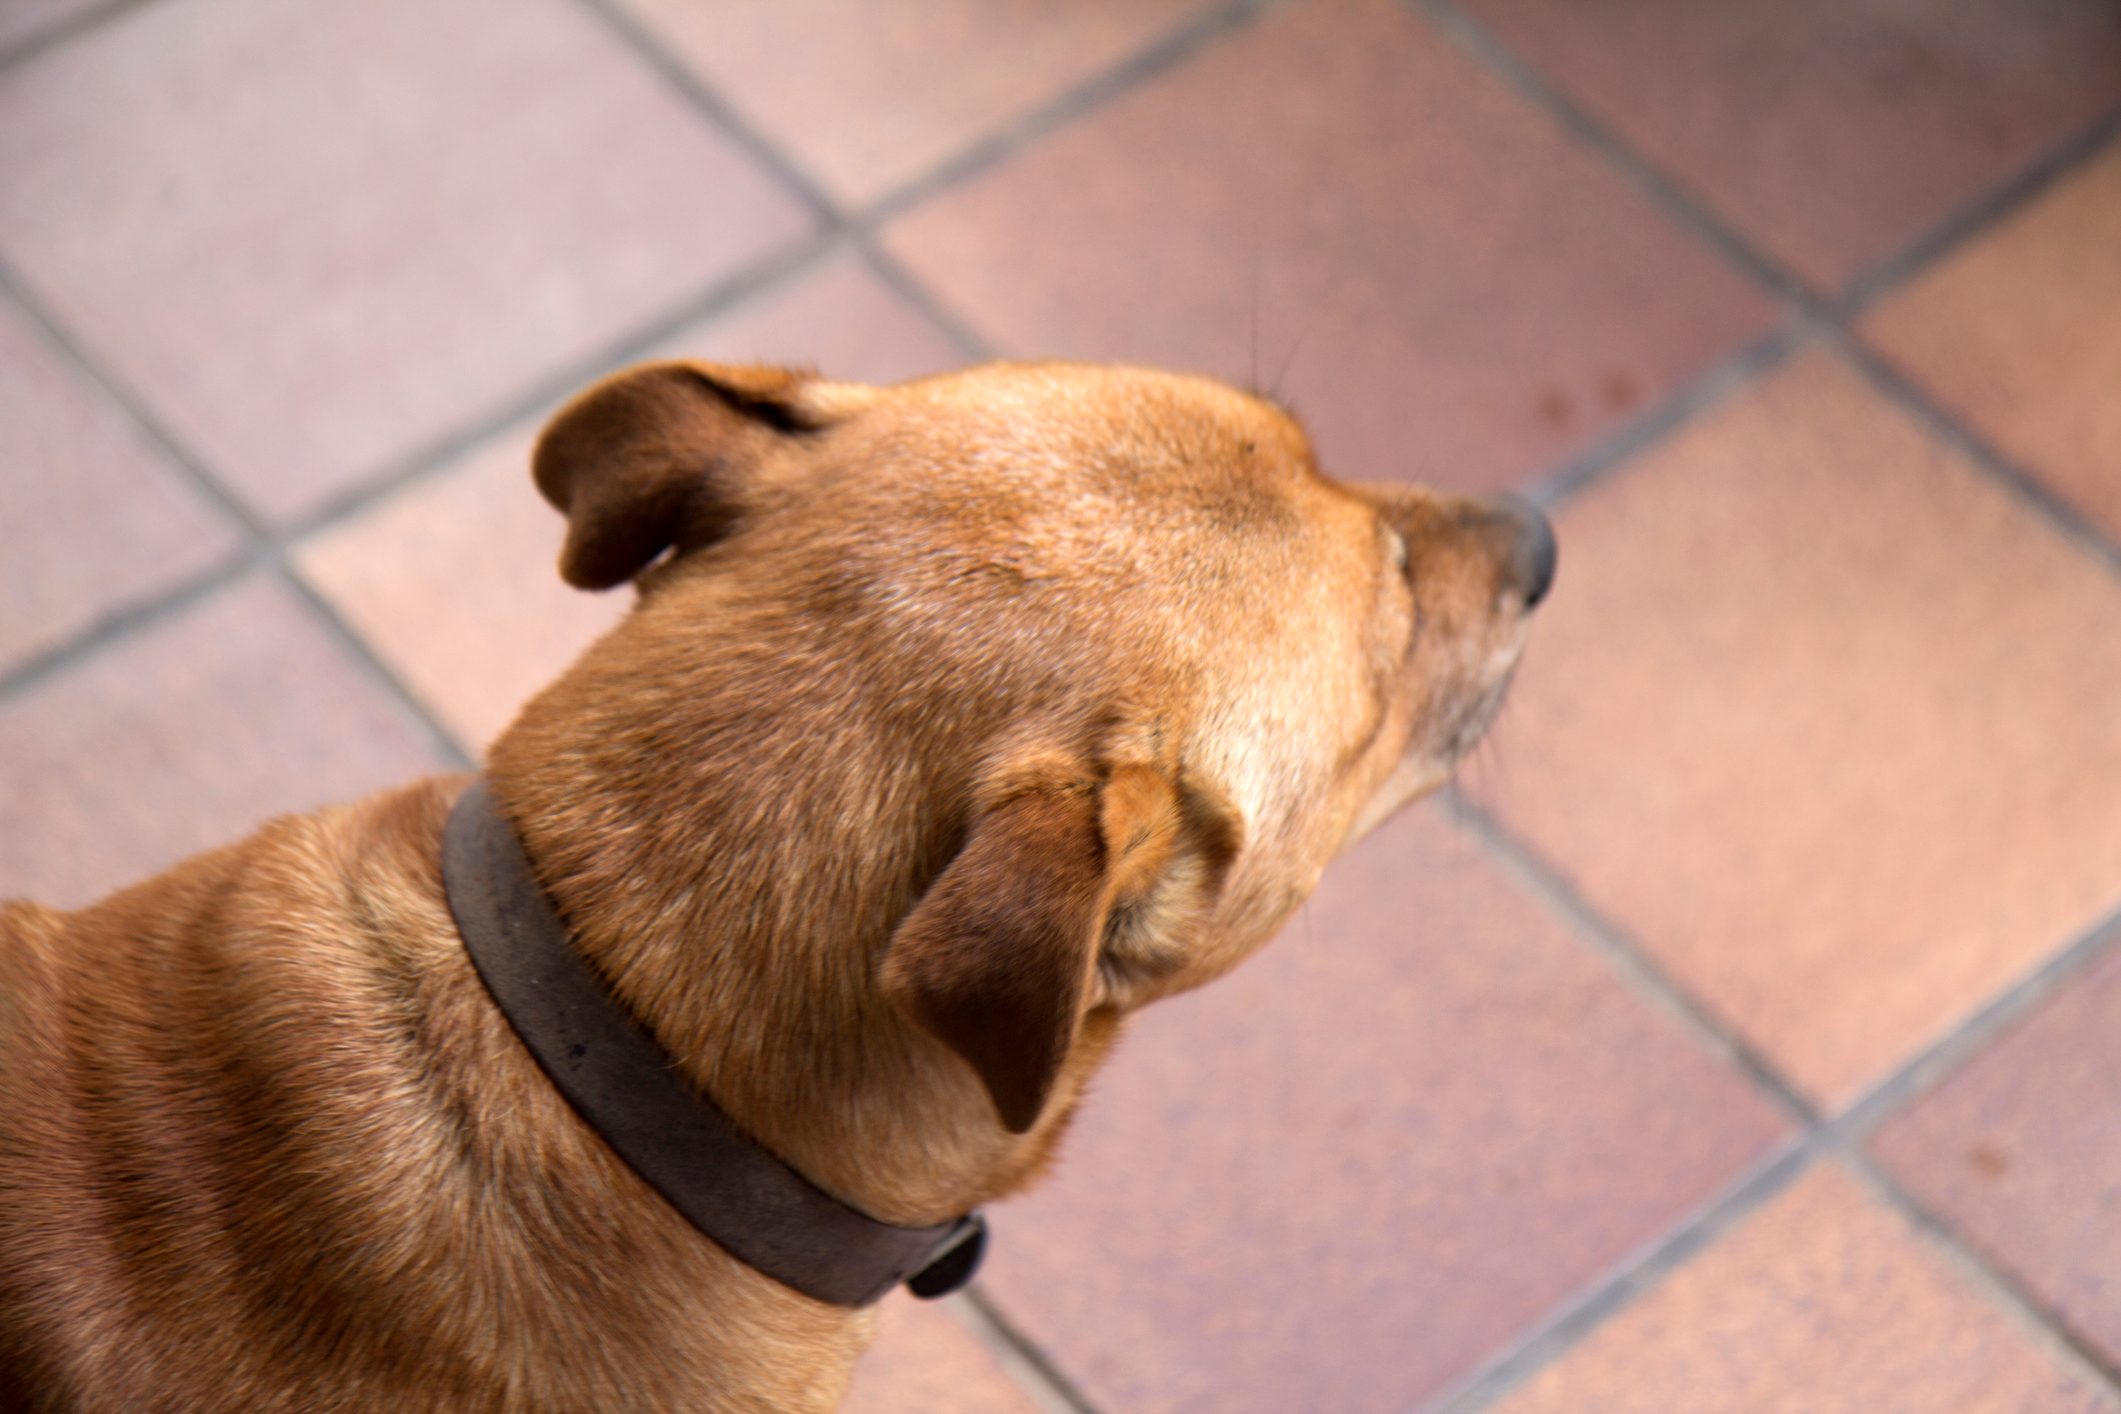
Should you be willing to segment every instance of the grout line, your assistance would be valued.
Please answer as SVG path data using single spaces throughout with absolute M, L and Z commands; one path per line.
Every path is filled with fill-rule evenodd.
M 873 274 L 904 302 L 944 333 L 958 349 L 960 356 L 976 363 L 1000 357 L 1000 350 L 975 328 L 969 320 L 948 306 L 921 282 L 868 231 L 855 234 L 854 241 Z
M 1823 1112 L 1781 1079 L 1768 1062 L 1663 973 L 1624 932 L 1605 920 L 1543 861 L 1487 812 L 1452 788 L 1453 815 L 1653 1001 L 1680 1017 L 1702 1042 L 1742 1070 L 1802 1127 L 1793 1146 L 1695 1217 L 1681 1219 L 1661 1242 L 1629 1259 L 1575 1301 L 1537 1323 L 1500 1354 L 1428 1406 L 1452 1414 L 1485 1408 L 1555 1361 L 1690 1255 L 1784 1186 L 1814 1156 L 1829 1152 L 1867 1177 L 1884 1202 L 1907 1218 L 1976 1277 L 1975 1285 L 2040 1332 L 2041 1339 L 2062 1354 L 2064 1364 L 2100 1387 L 2121 1392 L 2121 1367 L 2112 1366 L 2031 1293 L 1997 1270 L 1964 1238 L 1875 1167 L 1860 1146 L 1877 1125 L 1986 1048 L 2111 948 L 2121 947 L 2121 909 L 2117 909 L 1967 1017 L 1838 1112 Z
M 0 672 L 0 704 L 28 693 L 43 682 L 100 653 L 103 648 L 148 632 L 267 564 L 269 558 L 252 548 L 233 552 L 217 564 L 154 592 L 151 597 L 114 609 L 80 631 Z
M 1751 1043 L 1709 1012 L 1687 989 L 1666 977 L 1660 967 L 1618 927 L 1608 921 L 1529 845 L 1519 839 L 1482 807 L 1451 786 L 1451 799 L 1456 816 L 1515 876 L 1580 933 L 1640 991 L 1682 1022 L 1696 1039 L 1727 1060 L 1762 1089 L 1790 1121 L 1807 1131 L 1819 1128 L 1828 1118 L 1815 1103 L 1797 1091 Z
M 716 127 L 792 191 L 817 223 L 810 234 L 766 253 L 660 314 L 463 424 L 302 518 L 283 535 L 290 544 L 339 524 L 513 426 L 696 322 L 718 317 L 807 273 L 841 250 L 853 250 L 896 295 L 943 332 L 966 358 L 993 358 L 998 350 L 879 244 L 875 234 L 890 217 L 972 175 L 1078 116 L 1185 59 L 1278 0 L 1238 0 L 1189 24 L 1019 120 L 997 140 L 987 137 L 855 213 L 842 210 L 818 182 L 724 102 L 613 0 L 577 0 Z M 970 161 L 989 147 L 993 161 Z
M 1978 1008 L 1862 1094 L 1832 1119 L 1832 1127 L 1851 1144 L 1860 1144 L 1888 1118 L 1904 1110 L 2018 1026 L 2108 952 L 2121 948 L 2121 907 L 2117 909 L 2017 980 L 1996 991 Z
M 1893 256 L 1855 277 L 1832 303 L 1843 320 L 1853 319 L 1909 281 L 1916 273 L 1949 254 L 2042 195 L 2068 175 L 2094 158 L 2109 142 L 2121 136 L 2121 104 L 2076 134 L 2064 139 L 1992 189 L 1982 193 Z
M 2111 1367 L 2035 1297 L 1989 1265 L 1962 1237 L 1874 1167 L 1860 1145 L 1873 1128 L 1989 1045 L 2121 940 L 2121 908 L 2114 911 L 1908 1060 L 1839 1112 L 1824 1112 L 1792 1088 L 1750 1045 L 1706 1011 L 1618 928 L 1604 919 L 1526 845 L 1453 788 L 1454 814 L 1652 1000 L 1679 1016 L 1709 1048 L 1733 1061 L 1802 1126 L 1797 1149 L 1806 1155 L 1829 1151 L 1867 1175 L 1884 1200 L 1980 1276 L 1977 1285 L 2043 1332 L 2043 1340 L 2068 1352 L 2067 1365 L 2121 1392 L 2121 1368 Z M 1450 1414 L 1483 1408 L 1555 1360 L 1677 1262 L 1662 1245 L 1609 1277 L 1560 1315 L 1547 1320 L 1447 1396 Z M 1673 1241 L 1716 1221 L 1724 1204 L 1677 1225 Z
M 1605 1279 L 1590 1284 L 1579 1297 L 1545 1316 L 1525 1339 L 1416 1408 L 1436 1414 L 1468 1414 L 1490 1406 L 1566 1356 L 1589 1333 L 1654 1289 L 1661 1281 L 1790 1187 L 1812 1164 L 1822 1147 L 1813 1135 L 1793 1137 L 1691 1215 L 1674 1224 L 1660 1238 L 1622 1259 Z
M 771 250 L 597 348 L 541 376 L 357 484 L 337 492 L 322 505 L 291 522 L 280 534 L 287 543 L 299 542 L 354 517 L 406 487 L 420 483 L 452 465 L 465 454 L 560 403 L 619 366 L 638 359 L 698 321 L 713 319 L 777 290 L 815 268 L 843 246 L 831 234 L 816 234 Z
M 1828 336 L 1834 348 L 1870 382 L 1874 389 L 1994 482 L 2010 492 L 2020 504 L 2109 569 L 2121 575 L 2121 545 L 2109 539 L 2070 504 L 2017 463 L 1931 401 L 1930 397 L 1883 357 L 1873 351 L 1842 325 L 1829 326 Z
M 974 1284 L 963 1292 L 961 1308 L 976 1333 L 1035 1399 L 1056 1414 L 1098 1414 L 1097 1407 L 1069 1376 L 1001 1309 L 981 1284 Z
M 422 725 L 445 757 L 469 766 L 471 756 L 286 558 L 288 544 L 345 519 L 560 398 L 603 369 L 808 270 L 832 251 L 852 245 L 885 282 L 973 356 L 985 356 L 987 344 L 877 244 L 874 231 L 904 211 L 994 167 L 1025 147 L 1180 62 L 1269 8 L 1274 0 L 1243 0 L 1211 12 L 904 184 L 854 215 L 843 214 L 823 190 L 605 0 L 581 0 L 705 114 L 797 193 L 823 229 L 781 248 L 404 459 L 368 483 L 276 535 L 198 461 L 0 267 L 0 284 L 87 377 L 131 417 L 208 500 L 243 531 L 250 550 L 102 622 L 0 679 L 0 699 L 175 614 L 261 566 L 267 566 L 354 659 Z M 1806 1129 L 1801 1138 L 1448 1396 L 1450 1409 L 1479 1408 L 1565 1352 L 1593 1327 L 1782 1189 L 1823 1150 L 1844 1158 L 2016 1313 L 2105 1382 L 2120 1378 L 1963 1245 L 1948 1228 L 1869 1164 L 1855 1138 L 1940 1074 L 1955 1067 L 2121 937 L 2121 914 L 2101 925 L 2007 990 L 1836 1118 L 1824 1119 L 1754 1052 L 1667 980 L 1534 854 L 1468 801 L 1459 802 L 1472 827 L 1629 976 L 1747 1074 Z M 2121 110 L 2113 111 L 1828 300 L 1812 291 L 1703 209 L 1696 199 L 1592 120 L 1446 0 L 1410 0 L 1472 54 L 1619 169 L 1664 211 L 1801 313 L 1541 482 L 1534 494 L 1550 503 L 1573 495 L 1788 354 L 1821 328 L 1878 388 L 2084 546 L 2121 571 L 2121 553 L 2041 484 L 1950 419 L 1848 333 L 1847 321 L 1940 255 L 1979 233 L 2085 161 L 2121 131 Z M 979 1333 L 1037 1377 L 1037 1392 L 1059 1408 L 1087 1412 L 1093 1406 L 977 1287 L 965 1303 Z M 1 73 L 137 7 L 144 0 L 113 0 L 0 52 Z
M 703 118 L 737 143 L 752 159 L 787 186 L 807 206 L 825 233 L 851 245 L 891 290 L 941 330 L 970 360 L 996 357 L 998 351 L 974 326 L 910 273 L 876 238 L 884 225 L 906 211 L 993 168 L 1027 146 L 1174 67 L 1228 33 L 1241 27 L 1281 0 L 1234 0 L 1199 16 L 1119 62 L 983 136 L 865 204 L 845 207 L 795 158 L 730 105 L 615 0 L 577 0 L 638 57 L 666 80 Z
M 271 538 L 265 524 L 236 496 L 225 488 L 161 421 L 138 400 L 124 395 L 120 379 L 30 292 L 27 284 L 4 259 L 0 259 L 0 295 L 12 301 L 67 363 L 129 419 L 134 426 L 208 504 L 239 532 L 254 551 L 264 550 Z
M 2109 1361 L 2104 1354 L 2078 1336 L 2058 1313 L 2024 1290 L 1886 1172 L 1838 1134 L 1828 1134 L 1825 1142 L 1832 1155 L 1871 1189 L 1882 1205 L 1902 1214 L 1923 1238 L 1959 1271 L 1973 1289 L 2006 1314 L 2055 1359 L 2056 1363 L 2099 1391 L 2121 1394 L 2121 1366 Z
M 1773 294 L 1812 313 L 1819 300 L 1811 288 L 1737 234 L 1674 178 L 1643 157 L 1449 0 L 1404 0 L 1522 98 L 1541 111 L 1618 170 L 1664 214 L 1703 240 Z
M 1520 493 L 1550 511 L 1738 392 L 1744 386 L 1781 365 L 1818 334 L 1815 324 L 1800 316 L 1781 323 L 1716 364 L 1654 406 L 1551 471 Z
M 2094 559 L 2121 574 L 2121 547 L 2027 471 L 1940 409 L 1906 377 L 1862 344 L 1849 325 L 1861 312 L 1939 257 L 1992 227 L 2097 155 L 2121 132 L 2121 108 L 2114 109 L 1960 210 L 1830 299 L 1815 293 L 1698 204 L 1689 194 L 1567 99 L 1447 0 L 1409 0 L 1517 91 L 1618 167 L 1660 208 L 1799 310 L 1805 329 L 1782 350 L 1817 335 L 1868 379 L 1873 388 Z M 1988 1265 L 1950 1227 L 1876 1172 L 1856 1147 L 1856 1138 L 1930 1082 L 1979 1050 L 2121 936 L 2121 913 L 2108 919 L 1984 1005 L 1837 1115 L 1822 1119 L 1746 1046 L 1662 977 L 1625 936 L 1602 921 L 1535 856 L 1483 813 L 1462 802 L 1461 815 L 1531 876 L 1639 984 L 1646 985 L 1800 1116 L 1811 1116 L 1804 1142 L 1808 1149 L 1832 1149 L 1870 1177 L 1885 1201 L 1924 1231 L 1976 1278 L 1976 1283 L 2055 1347 L 2064 1364 L 2103 1386 L 2121 1389 L 2121 1372 L 2108 1364 L 2055 1316 Z M 1639 431 L 1632 445 L 1560 470 L 1541 488 L 1550 500 L 1565 497 L 1593 483 L 1685 417 L 1683 413 Z M 1530 1371 L 1526 1364 L 1512 1380 L 1482 1384 L 1484 1404 Z M 1679 395 L 1706 404 L 1718 395 L 1697 385 Z M 1775 359 L 1755 347 L 1734 363 L 1756 355 L 1764 368 Z M 1757 369 L 1726 374 L 1732 385 Z M 1548 1338 L 1558 1346 L 1574 1342 L 1558 1332 Z
M 1225 36 L 1242 29 L 1279 4 L 1282 0 L 1235 0 L 1198 16 L 1107 70 L 1092 77 L 985 136 L 868 205 L 864 224 L 877 227 L 938 195 L 996 167 L 1021 150 L 1175 68 Z
M 0 701 L 25 690 L 62 669 L 114 645 L 130 640 L 257 569 L 266 569 L 288 589 L 354 662 L 436 745 L 446 760 L 464 765 L 471 759 L 420 700 L 321 596 L 298 575 L 287 557 L 287 545 L 127 390 L 123 382 L 86 349 L 36 300 L 10 268 L 0 261 L 0 290 L 40 329 L 63 360 L 119 410 L 203 499 L 240 532 L 245 547 L 223 564 L 134 609 L 113 616 L 9 674 L 0 684 Z
M 311 617 L 363 671 L 395 701 L 433 745 L 450 769 L 478 770 L 478 760 L 439 719 L 415 691 L 377 653 L 364 636 L 344 619 L 339 610 L 284 557 L 276 557 L 273 566 L 277 580 L 308 610 Z
M 1976 236 L 2090 160 L 2121 130 L 2121 107 L 2111 110 L 1992 190 L 1985 192 L 1833 297 L 1814 290 L 1711 211 L 1677 179 L 1664 173 L 1448 0 L 1402 0 L 1437 25 L 1466 52 L 1632 181 L 1657 208 L 1786 302 L 1869 375 L 1874 387 L 1974 460 L 1983 472 L 2120 574 L 2121 551 L 2076 510 L 2031 475 L 1943 415 L 1907 381 L 1864 348 L 1847 326 L 1856 314 L 1925 267 L 1925 261 Z M 1625 457 L 1603 461 L 1563 481 L 1563 492 L 1579 490 L 1624 463 Z
M 809 176 L 719 100 L 609 0 L 578 0 L 696 107 L 788 186 L 809 209 L 818 229 L 772 249 L 600 347 L 505 397 L 278 529 L 224 485 L 138 397 L 30 293 L 24 281 L 0 262 L 0 296 L 10 296 L 47 339 L 122 411 L 204 500 L 241 534 L 246 548 L 226 562 L 111 614 L 0 676 L 0 700 L 160 622 L 255 568 L 270 567 L 317 612 L 325 615 L 333 635 L 358 654 L 453 759 L 468 759 L 463 748 L 288 562 L 288 549 L 447 469 L 465 453 L 562 400 L 596 377 L 660 344 L 695 322 L 711 319 L 801 277 L 835 253 L 852 248 L 888 287 L 948 336 L 969 359 L 994 356 L 989 343 L 875 241 L 874 231 L 890 217 L 1001 160 L 1027 144 L 1167 69 L 1264 10 L 1277 0 L 1237 0 L 1193 21 L 898 188 L 857 214 L 844 214 Z M 41 32 L 0 56 L 0 73 L 147 2 L 114 0 Z
M 146 0 L 109 0 L 99 5 L 93 4 L 81 11 L 37 28 L 0 49 L 0 74 L 28 64 L 72 40 L 100 27 L 130 11 L 145 8 Z
M 733 140 L 754 162 L 770 171 L 805 205 L 819 226 L 837 230 L 848 225 L 847 217 L 822 186 L 713 91 L 682 59 L 669 52 L 651 31 L 613 0 L 576 0 L 609 33 L 668 84 L 711 125 Z

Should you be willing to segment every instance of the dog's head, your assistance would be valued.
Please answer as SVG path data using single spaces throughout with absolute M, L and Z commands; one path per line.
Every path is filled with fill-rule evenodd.
M 1299 424 L 1272 403 L 1209 380 L 1120 368 L 1051 364 L 992 365 L 885 389 L 831 382 L 780 369 L 669 363 L 634 369 L 590 390 L 553 420 L 535 455 L 537 485 L 569 519 L 561 572 L 584 588 L 638 582 L 649 661 L 669 664 L 667 692 L 718 695 L 717 719 L 665 744 L 662 769 L 750 774 L 744 829 L 807 820 L 812 840 L 842 841 L 844 873 L 882 872 L 895 907 L 864 961 L 879 996 L 971 1066 L 1009 1131 L 1029 1131 L 1080 1083 L 1084 1034 L 1157 997 L 1201 984 L 1252 952 L 1308 893 L 1333 854 L 1399 806 L 1439 784 L 1490 721 L 1554 564 L 1552 536 L 1530 509 L 1404 487 L 1352 487 L 1321 475 Z

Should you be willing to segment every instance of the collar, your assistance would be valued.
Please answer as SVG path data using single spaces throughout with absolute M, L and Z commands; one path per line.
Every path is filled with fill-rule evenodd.
M 704 1235 L 755 1269 L 817 1300 L 846 1307 L 868 1306 L 902 1281 L 919 1297 L 942 1296 L 969 1281 L 984 1251 L 986 1230 L 979 1213 L 925 1228 L 884 1223 L 829 1194 L 739 1132 L 712 1100 L 683 1083 L 666 1055 L 572 947 L 564 924 L 540 887 L 519 840 L 481 779 L 466 789 L 448 820 L 441 859 L 449 906 L 474 966 L 508 1020 L 556 1087 L 614 1151 Z

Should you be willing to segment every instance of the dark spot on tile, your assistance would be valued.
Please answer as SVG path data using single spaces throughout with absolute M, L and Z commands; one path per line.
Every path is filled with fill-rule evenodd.
M 1537 394 L 1534 405 L 1535 416 L 1543 427 L 1557 431 L 1565 428 L 1573 421 L 1574 410 L 1571 400 L 1563 390 L 1553 385 L 1546 385 Z
M 1979 1141 L 1968 1150 L 1967 1158 L 1969 1165 L 1983 1178 L 1998 1179 L 2008 1172 L 2010 1165 L 2008 1157 L 2001 1147 L 1991 1141 Z

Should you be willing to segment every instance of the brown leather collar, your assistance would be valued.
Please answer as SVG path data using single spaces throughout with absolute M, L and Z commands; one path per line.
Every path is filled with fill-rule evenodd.
M 477 971 L 511 1024 L 555 1085 L 619 1156 L 706 1236 L 747 1264 L 814 1299 L 847 1307 L 867 1306 L 903 1280 L 917 1296 L 941 1296 L 965 1284 L 976 1269 L 985 1246 L 985 1224 L 978 1212 L 931 1227 L 909 1228 L 882 1222 L 830 1195 L 741 1134 L 709 1098 L 686 1087 L 655 1040 L 636 1022 L 571 945 L 564 924 L 539 886 L 516 834 L 478 780 L 459 799 L 445 830 L 442 863 L 449 906 Z

